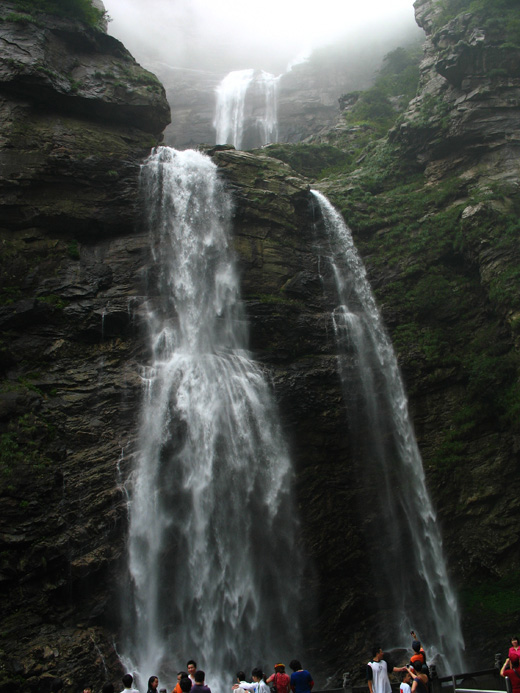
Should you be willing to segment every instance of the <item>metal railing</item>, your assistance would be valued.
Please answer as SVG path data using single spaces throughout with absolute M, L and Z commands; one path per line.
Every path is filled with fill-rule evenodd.
M 500 676 L 502 656 L 499 652 L 495 656 L 494 667 L 489 669 L 468 672 L 441 677 L 437 676 L 435 664 L 430 666 L 430 688 L 429 693 L 497 693 L 497 691 L 512 693 L 510 680 Z M 350 676 L 347 672 L 343 677 L 343 688 L 328 689 L 323 691 L 313 690 L 313 693 L 368 693 L 367 685 L 351 685 Z M 399 684 L 392 684 L 392 693 L 399 693 Z

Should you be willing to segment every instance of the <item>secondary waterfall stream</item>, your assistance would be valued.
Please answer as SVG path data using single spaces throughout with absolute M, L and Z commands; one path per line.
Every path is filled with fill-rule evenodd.
M 329 244 L 329 252 L 339 303 L 332 316 L 339 352 L 339 369 L 347 404 L 350 434 L 353 440 L 354 457 L 368 476 L 364 516 L 373 510 L 377 518 L 377 542 L 373 548 L 375 584 L 383 580 L 391 596 L 388 608 L 393 626 L 388 632 L 395 646 L 409 647 L 411 638 L 404 636 L 412 629 L 417 630 L 431 660 L 437 653 L 447 673 L 462 671 L 464 646 L 456 598 L 448 578 L 438 523 L 426 486 L 422 462 L 408 410 L 407 400 L 393 347 L 386 332 L 361 260 L 355 248 L 350 231 L 341 216 L 322 193 L 312 191 L 321 211 Z M 386 623 L 381 625 L 381 631 L 386 630 Z
M 222 81 L 217 89 L 217 97 L 214 123 L 217 144 L 232 144 L 237 149 L 258 147 L 277 140 L 277 108 L 278 78 L 271 74 L 261 70 L 248 69 L 230 72 Z
M 142 371 L 146 392 L 142 408 L 138 455 L 130 507 L 129 549 L 130 592 L 125 607 L 128 617 L 123 646 L 125 666 L 137 673 L 141 690 L 150 674 L 165 678 L 172 686 L 187 660 L 194 657 L 214 691 L 229 689 L 235 669 L 289 656 L 297 645 L 300 562 L 295 548 L 297 524 L 291 502 L 291 464 L 268 383 L 260 367 L 253 362 L 247 350 L 247 328 L 229 237 L 232 203 L 219 180 L 216 166 L 202 153 L 158 147 L 142 167 L 142 186 L 154 263 L 148 306 L 151 364 Z

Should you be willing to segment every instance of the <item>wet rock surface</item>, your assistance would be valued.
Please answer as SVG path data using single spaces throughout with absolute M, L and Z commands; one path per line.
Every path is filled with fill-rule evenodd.
M 11 2 L 0 7 L 2 54 L 0 64 L 0 234 L 2 252 L 0 282 L 0 433 L 1 439 L 0 590 L 3 618 L 0 687 L 47 691 L 53 676 L 63 676 L 68 686 L 97 685 L 121 670 L 112 642 L 118 619 L 107 605 L 117 601 L 115 570 L 123 554 L 127 509 L 122 481 L 127 478 L 133 447 L 141 386 L 137 362 L 143 358 L 144 340 L 139 338 L 139 300 L 148 254 L 148 241 L 136 231 L 140 212 L 138 186 L 140 164 L 170 119 L 163 88 L 154 76 L 139 66 L 119 41 L 81 23 L 37 13 L 24 19 Z

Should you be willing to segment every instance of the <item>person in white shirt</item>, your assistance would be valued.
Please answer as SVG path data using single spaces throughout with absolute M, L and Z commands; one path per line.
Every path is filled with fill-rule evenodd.
M 412 678 L 411 674 L 408 670 L 407 672 L 403 674 L 403 678 L 401 683 L 400 686 L 400 693 L 411 693 L 411 689 L 410 682 Z
M 187 663 L 187 669 L 188 675 L 191 680 L 193 685 L 195 682 L 195 674 L 197 670 L 197 665 L 195 661 L 190 659 Z
M 380 645 L 375 645 L 373 649 L 372 659 L 367 665 L 366 675 L 368 687 L 370 693 L 391 693 L 391 685 L 388 676 L 393 672 L 401 672 L 406 671 L 406 667 L 394 667 L 388 664 L 384 657 L 384 652 Z
M 136 689 L 132 688 L 133 680 L 133 678 L 131 674 L 125 674 L 122 678 L 122 682 L 124 687 L 123 691 L 120 693 L 140 693 Z

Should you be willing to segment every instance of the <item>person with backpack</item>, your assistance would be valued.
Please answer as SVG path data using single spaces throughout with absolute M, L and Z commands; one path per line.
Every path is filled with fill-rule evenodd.
M 266 682 L 274 693 L 290 693 L 290 677 L 285 671 L 285 664 L 279 663 L 274 665 L 274 674 L 273 674 L 267 678 Z

